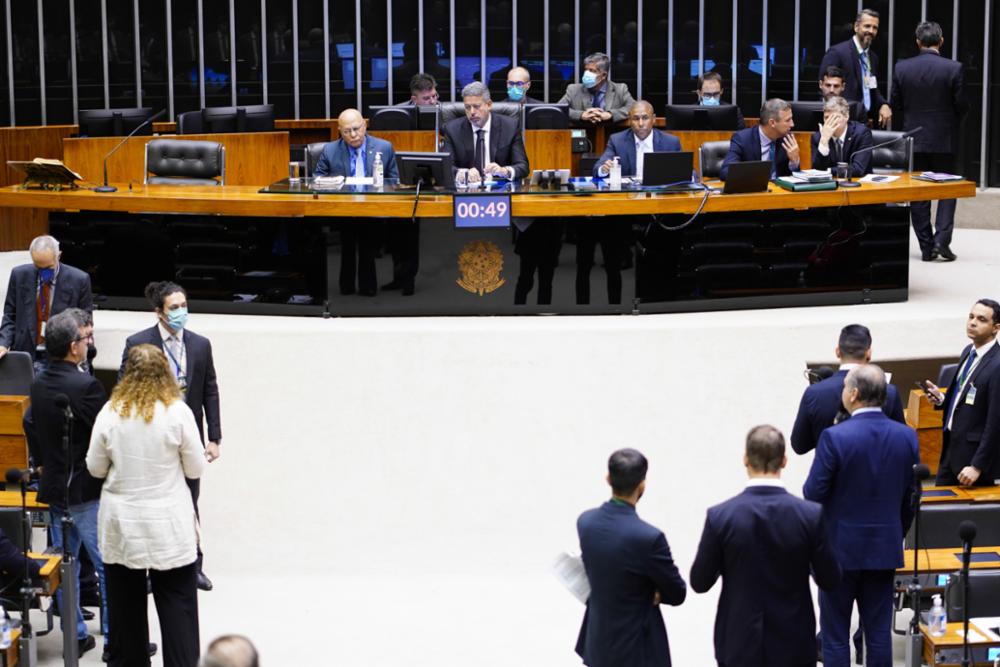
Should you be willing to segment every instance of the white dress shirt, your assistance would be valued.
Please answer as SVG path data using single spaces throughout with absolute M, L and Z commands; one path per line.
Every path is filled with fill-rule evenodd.
M 784 483 L 780 478 L 760 477 L 749 479 L 746 485 L 747 488 L 754 487 L 771 487 L 786 488 Z
M 169 407 L 160 402 L 156 404 L 152 421 L 148 423 L 140 416 L 121 417 L 108 401 L 96 417 L 86 460 L 88 470 L 95 477 L 104 479 L 98 517 L 99 547 L 105 563 L 114 563 L 133 569 L 168 570 L 188 565 L 195 561 L 198 536 L 195 509 L 185 478 L 200 478 L 206 464 L 200 437 L 192 412 L 183 400 L 175 400 Z
M 172 372 L 177 379 L 187 378 L 186 348 L 184 341 L 184 330 L 182 329 L 175 334 L 169 331 L 160 320 L 158 324 L 158 329 L 161 336 L 163 351 L 166 356 Z M 175 335 L 180 344 L 180 353 L 177 359 L 174 358 L 174 353 L 169 349 L 167 341 Z M 187 386 L 185 381 L 181 386 Z
M 644 140 L 640 140 L 633 132 L 633 137 L 635 141 L 636 161 L 636 176 L 641 180 L 643 175 L 644 159 L 644 153 L 653 152 L 653 136 L 652 131 Z
M 491 161 L 490 150 L 490 135 L 492 119 L 492 113 L 489 114 L 482 128 L 478 128 L 470 122 L 473 134 L 473 152 L 475 152 L 475 147 L 478 140 L 477 135 L 478 130 L 482 129 L 483 133 L 484 147 L 484 155 L 483 166 L 489 165 Z

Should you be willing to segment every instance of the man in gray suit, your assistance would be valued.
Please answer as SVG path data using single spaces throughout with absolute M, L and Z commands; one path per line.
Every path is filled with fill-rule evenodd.
M 617 122 L 626 119 L 634 101 L 625 83 L 613 83 L 608 77 L 610 58 L 605 54 L 598 52 L 584 58 L 584 72 L 581 83 L 570 84 L 559 103 L 569 105 L 570 120 L 597 124 L 610 121 Z

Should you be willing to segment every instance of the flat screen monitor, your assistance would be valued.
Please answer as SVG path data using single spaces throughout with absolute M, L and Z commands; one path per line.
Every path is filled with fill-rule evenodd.
M 816 131 L 819 125 L 823 123 L 823 101 L 818 101 L 800 102 L 791 102 L 794 126 L 796 131 Z M 858 118 L 860 103 L 856 101 L 852 101 L 848 103 L 850 108 L 850 118 L 854 119 Z
M 148 107 L 139 108 L 79 110 L 79 135 L 92 137 L 107 136 L 124 136 L 129 134 L 153 115 L 153 109 Z M 139 131 L 139 135 L 151 135 L 153 131 L 152 122 Z
M 569 111 L 568 104 L 525 104 L 525 129 L 565 129 L 569 127 Z
M 439 108 L 437 105 L 424 105 L 414 107 L 417 111 L 416 120 L 417 124 L 416 126 L 418 130 L 435 130 L 437 127 Z
M 665 108 L 665 125 L 668 131 L 704 130 L 725 131 L 738 131 L 738 107 L 727 104 L 713 107 L 697 105 L 688 105 L 668 104 Z
M 450 153 L 434 152 L 396 152 L 397 167 L 401 184 L 408 185 L 415 185 L 419 182 L 425 187 L 434 187 L 446 189 L 453 189 L 454 179 L 452 169 L 453 161 Z
M 372 105 L 369 109 L 368 129 L 374 131 L 414 130 L 416 126 L 416 107 L 408 106 L 401 107 Z
M 205 133 L 211 133 L 255 132 L 274 131 L 274 110 L 272 104 L 241 107 L 214 107 L 202 109 L 203 126 Z

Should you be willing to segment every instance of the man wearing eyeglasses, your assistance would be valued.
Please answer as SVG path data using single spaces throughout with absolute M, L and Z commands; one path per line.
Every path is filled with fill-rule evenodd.
M 722 82 L 722 76 L 717 72 L 706 72 L 698 77 L 698 89 L 696 93 L 698 97 L 698 104 L 701 106 L 723 106 L 723 100 L 724 88 Z M 738 107 L 737 109 L 737 125 L 731 129 L 738 130 L 745 128 L 745 121 L 741 111 Z
M 514 67 L 508 73 L 506 83 L 507 97 L 500 102 L 519 104 L 539 104 L 543 102 L 527 95 L 531 85 L 530 74 L 528 70 L 522 67 Z

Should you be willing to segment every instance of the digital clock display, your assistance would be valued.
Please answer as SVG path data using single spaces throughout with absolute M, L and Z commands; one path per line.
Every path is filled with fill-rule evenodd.
M 509 194 L 455 194 L 453 198 L 455 227 L 459 229 L 468 228 L 509 228 L 511 223 L 511 202 Z

